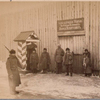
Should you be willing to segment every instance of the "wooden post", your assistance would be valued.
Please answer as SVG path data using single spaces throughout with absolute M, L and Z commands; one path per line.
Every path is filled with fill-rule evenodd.
M 17 55 L 20 62 L 21 64 L 22 62 L 22 42 L 18 42 L 18 51 Z
M 22 65 L 24 66 L 28 65 L 26 64 L 27 56 L 26 58 L 27 50 L 26 41 L 24 42 L 22 42 Z

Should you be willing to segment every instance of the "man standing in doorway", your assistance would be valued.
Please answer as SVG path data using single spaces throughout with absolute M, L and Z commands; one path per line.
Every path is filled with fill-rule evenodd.
M 35 48 L 30 56 L 30 66 L 31 70 L 33 73 L 37 73 L 37 66 L 39 62 L 39 60 L 38 53 L 37 55 Z
M 56 63 L 57 70 L 57 74 L 60 74 L 62 71 L 62 65 L 64 53 L 64 50 L 62 49 L 60 44 L 58 44 L 58 48 L 56 50 L 54 58 Z

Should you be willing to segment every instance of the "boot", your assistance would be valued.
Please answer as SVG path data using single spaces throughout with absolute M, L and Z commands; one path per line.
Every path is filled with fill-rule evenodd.
M 71 72 L 70 76 L 73 76 Z
M 67 76 L 69 76 L 68 72 L 66 75 Z

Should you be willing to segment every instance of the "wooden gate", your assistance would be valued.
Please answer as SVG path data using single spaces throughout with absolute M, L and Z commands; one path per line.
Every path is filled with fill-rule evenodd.
M 82 74 L 83 72 L 82 59 L 83 55 L 82 57 L 82 54 L 74 54 L 74 57 L 73 70 L 74 73 Z

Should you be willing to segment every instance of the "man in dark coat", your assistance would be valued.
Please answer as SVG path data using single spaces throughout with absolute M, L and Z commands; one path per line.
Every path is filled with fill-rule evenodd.
M 90 60 L 87 53 L 83 53 L 83 67 L 85 76 L 91 76 L 92 71 L 91 68 L 90 64 Z
M 20 77 L 18 69 L 18 67 L 23 68 L 15 54 L 16 53 L 15 50 L 12 49 L 10 52 L 10 54 L 7 60 L 6 64 L 6 68 L 8 73 L 8 77 L 10 89 L 11 94 L 15 94 L 19 92 L 16 91 L 16 87 L 20 85 L 21 83 Z
M 72 63 L 73 65 L 73 54 L 71 53 L 69 48 L 66 48 L 66 53 L 64 57 L 64 64 L 66 67 L 67 74 L 65 75 L 69 76 L 69 72 L 70 72 L 70 76 L 72 76 L 73 70 Z
M 56 64 L 57 70 L 57 74 L 63 73 L 62 72 L 62 61 L 63 63 L 64 50 L 62 49 L 60 44 L 58 44 L 58 48 L 56 50 L 54 57 Z
M 49 67 L 51 63 L 51 59 L 50 58 L 49 53 L 48 53 L 46 48 L 44 48 L 43 51 L 42 55 L 41 53 L 40 62 L 40 66 L 43 71 L 44 74 L 48 69 L 51 69 Z
M 32 54 L 30 56 L 30 67 L 33 73 L 36 73 L 37 71 L 37 66 L 39 61 L 38 54 L 37 55 L 36 50 L 33 50 Z

